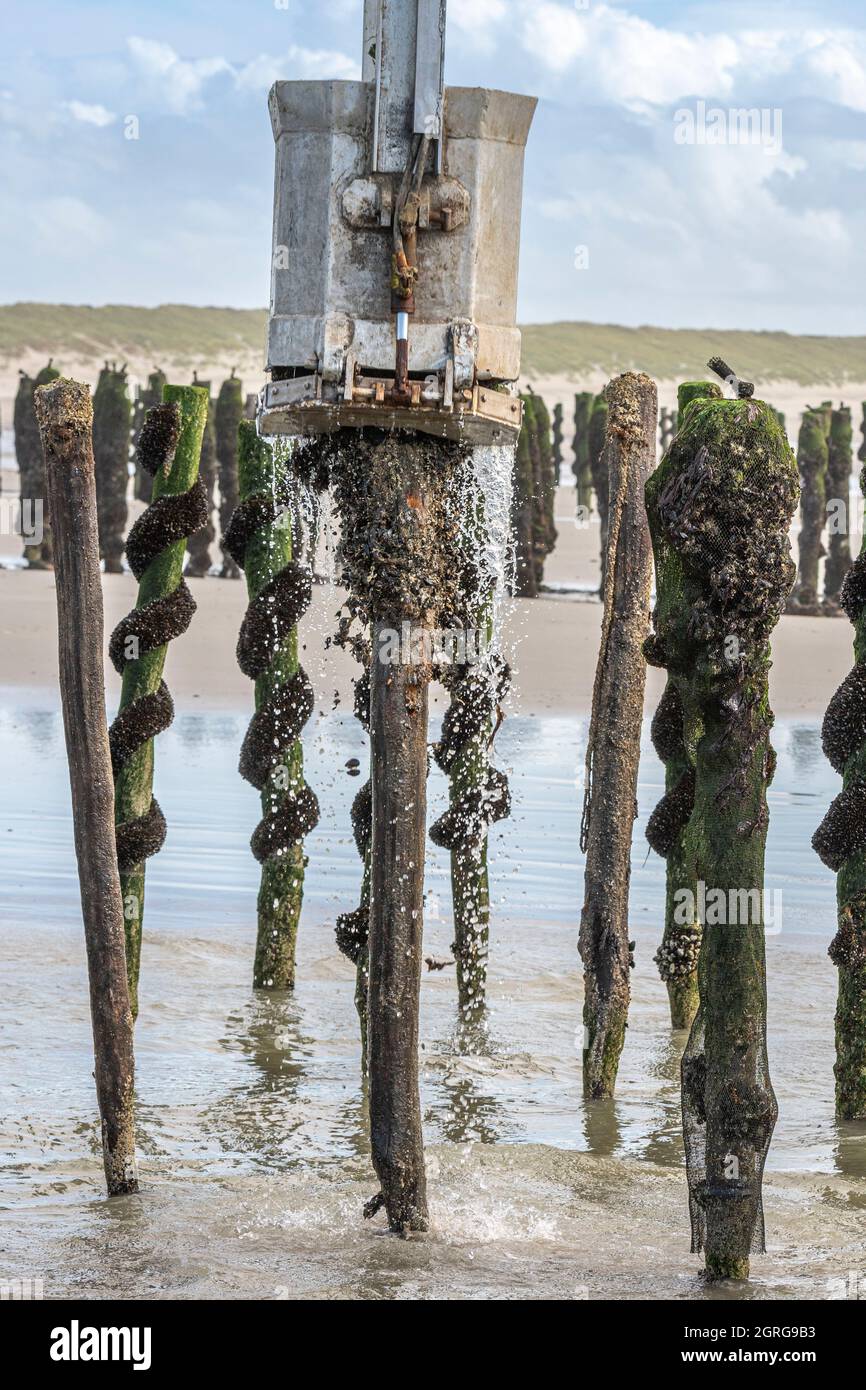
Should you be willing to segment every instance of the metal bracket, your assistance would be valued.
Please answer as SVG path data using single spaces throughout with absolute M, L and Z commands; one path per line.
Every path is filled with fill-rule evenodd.
M 394 204 L 400 178 L 391 174 L 374 174 L 369 176 L 356 178 L 345 188 L 342 197 L 342 215 L 347 224 L 355 230 L 390 229 L 392 225 Z M 469 222 L 471 200 L 468 191 L 457 179 L 445 177 L 441 178 L 427 176 L 422 183 L 418 215 L 419 230 L 440 230 L 451 233 Z

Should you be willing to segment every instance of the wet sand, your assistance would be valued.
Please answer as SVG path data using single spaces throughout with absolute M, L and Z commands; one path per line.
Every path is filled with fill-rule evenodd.
M 583 862 L 578 846 L 582 762 L 601 605 L 568 591 L 505 605 L 504 644 L 516 677 L 496 756 L 511 778 L 514 812 L 491 832 L 492 917 L 489 1036 L 469 1051 L 456 1034 L 453 968 L 425 975 L 422 988 L 422 1090 L 433 1228 L 425 1241 L 394 1241 L 359 1215 L 374 1186 L 369 1165 L 351 968 L 333 944 L 334 917 L 356 903 L 361 870 L 350 832 L 347 757 L 364 755 L 363 733 L 351 713 L 352 660 L 327 645 L 343 595 L 329 583 L 318 584 L 303 626 L 304 660 L 317 693 L 317 713 L 304 732 L 308 776 L 323 804 L 323 820 L 311 840 L 295 994 L 258 997 L 249 989 L 258 873 L 247 842 L 258 815 L 256 795 L 237 776 L 237 754 L 252 706 L 252 689 L 233 659 L 246 598 L 243 582 L 190 580 L 199 607 L 189 632 L 169 648 L 166 676 L 178 709 L 174 726 L 159 739 L 155 786 L 169 822 L 168 843 L 149 866 L 137 1080 L 142 1193 L 108 1203 L 102 1196 L 83 947 L 56 676 L 54 575 L 0 570 L 0 762 L 7 773 L 0 817 L 0 867 L 8 906 L 0 995 L 0 1261 L 5 1272 L 44 1278 L 46 1297 L 391 1299 L 830 1298 L 843 1296 L 866 1251 L 866 1126 L 835 1123 L 832 1078 L 835 972 L 825 952 L 835 926 L 834 879 L 809 850 L 809 838 L 839 783 L 820 753 L 819 721 L 829 697 L 852 663 L 847 620 L 784 618 L 775 633 L 772 688 L 780 766 L 770 793 L 767 888 L 783 893 L 784 929 L 768 938 L 770 1059 L 781 1110 L 764 1184 L 769 1252 L 754 1259 L 751 1286 L 708 1289 L 700 1280 L 701 1257 L 690 1256 L 678 1097 L 678 1064 L 684 1037 L 670 1032 L 664 989 L 652 961 L 663 922 L 664 864 L 646 849 L 642 828 L 663 787 L 663 772 L 645 737 L 632 858 L 631 929 L 637 942 L 631 1017 L 615 1102 L 586 1104 L 580 1086 L 581 971 L 576 949 Z M 560 541 L 546 571 L 551 588 L 590 590 L 598 580 L 598 526 L 574 527 L 574 491 L 563 487 L 556 502 Z M 446 855 L 429 847 L 424 951 L 447 960 L 453 933 Z M 103 577 L 107 632 L 135 601 L 135 583 L 129 575 Z M 430 819 L 445 808 L 446 787 L 434 768 L 430 786 Z M 647 715 L 661 694 L 663 672 L 648 671 Z M 14 561 L 21 541 L 2 536 L 0 560 Z M 119 683 L 108 667 L 108 706 L 116 705 Z M 444 695 L 433 688 L 433 719 L 444 711 Z
M 535 600 L 516 600 L 506 606 L 503 636 L 504 648 L 515 670 L 509 708 L 517 714 L 583 713 L 590 708 L 602 605 L 586 600 L 598 582 L 599 529 L 596 517 L 586 526 L 575 525 L 575 490 L 562 486 L 557 496 L 558 546 L 546 564 L 545 581 L 553 589 L 578 586 L 587 592 L 580 598 L 568 592 L 546 594 Z M 178 705 L 206 709 L 247 708 L 251 687 L 233 660 L 235 640 L 246 605 L 245 583 L 208 578 L 189 582 L 199 609 L 186 636 L 169 647 L 166 677 Z M 853 664 L 851 627 L 845 618 L 783 617 L 774 633 L 770 700 L 777 715 L 822 714 L 830 697 Z M 3 683 L 34 688 L 57 687 L 56 604 L 53 573 L 0 568 L 0 653 Z M 301 627 L 309 642 L 305 663 L 320 663 L 326 682 L 319 690 L 329 709 L 335 691 L 343 703 L 350 702 L 354 663 L 343 651 L 331 647 L 325 660 L 321 639 L 331 630 L 343 593 L 325 584 L 315 586 L 311 605 Z M 135 602 L 136 584 L 129 574 L 103 577 L 106 635 Z M 664 672 L 648 669 L 646 709 L 654 710 L 664 685 Z M 0 565 L 21 556 L 20 538 L 3 534 L 0 538 Z M 4 472 L 4 496 L 12 496 L 18 474 Z M 120 682 L 107 664 L 108 696 L 115 694 Z M 434 710 L 441 707 L 441 692 L 434 691 Z M 218 546 L 212 546 L 212 557 L 219 558 Z

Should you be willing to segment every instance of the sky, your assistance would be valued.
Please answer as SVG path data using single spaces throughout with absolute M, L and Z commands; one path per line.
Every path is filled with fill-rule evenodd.
M 859 334 L 866 331 L 866 0 L 698 0 L 449 0 L 445 81 L 534 93 L 540 100 L 526 152 L 519 313 L 522 322 L 576 319 L 636 325 L 784 330 L 797 333 Z M 274 149 L 265 99 L 273 79 L 360 77 L 362 0 L 40 0 L 39 4 L 5 0 L 0 73 L 0 302 L 266 305 L 268 294 Z M 743 108 L 764 113 L 754 140 L 733 113 Z

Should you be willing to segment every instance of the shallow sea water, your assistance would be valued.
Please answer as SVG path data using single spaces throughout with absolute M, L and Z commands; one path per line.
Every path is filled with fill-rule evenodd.
M 491 831 L 492 917 L 489 1036 L 473 1051 L 457 1035 L 453 969 L 425 974 L 422 989 L 422 1084 L 432 1221 L 430 1236 L 401 1242 L 361 1218 L 362 1203 L 375 1189 L 366 1139 L 352 970 L 333 944 L 334 916 L 356 903 L 361 873 L 347 818 L 357 786 L 343 764 L 366 753 L 361 728 L 349 715 L 320 712 L 306 728 L 307 776 L 322 802 L 322 822 L 308 843 L 309 861 L 295 994 L 255 995 L 250 988 L 258 870 L 247 844 L 257 818 L 257 797 L 235 771 L 246 716 L 181 712 L 158 744 L 156 791 L 170 824 L 166 848 L 149 864 L 137 1058 L 141 1194 L 109 1203 L 102 1197 L 85 972 L 61 717 L 47 702 L 10 689 L 0 712 L 0 883 L 4 910 L 0 1007 L 0 1276 L 43 1278 L 46 1296 L 387 1298 L 834 1297 L 866 1262 L 866 1125 L 838 1126 L 833 1117 L 833 1023 L 835 972 L 825 952 L 834 930 L 834 882 L 808 844 L 838 781 L 821 755 L 818 724 L 779 722 L 774 735 L 780 763 L 771 792 L 766 889 L 781 891 L 782 927 L 768 936 L 770 1063 L 781 1110 L 764 1183 L 769 1253 L 755 1258 L 750 1288 L 704 1289 L 689 1242 L 678 1097 L 678 1063 L 684 1037 L 669 1030 L 665 992 L 652 961 L 662 930 L 664 865 L 646 850 L 642 827 L 662 790 L 663 770 L 646 740 L 632 866 L 632 934 L 637 941 L 631 1019 L 615 1102 L 587 1104 L 580 1090 L 581 978 L 576 942 L 582 891 L 582 858 L 577 847 L 586 720 L 509 717 L 497 738 L 498 760 L 511 777 L 514 815 Z M 446 855 L 429 846 L 424 954 L 447 959 L 452 937 Z M 434 768 L 428 797 L 431 820 L 446 804 L 446 782 Z

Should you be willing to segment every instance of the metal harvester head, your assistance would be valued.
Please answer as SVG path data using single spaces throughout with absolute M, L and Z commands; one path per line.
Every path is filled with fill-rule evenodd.
M 277 153 L 267 366 L 272 376 L 259 401 L 258 424 L 261 434 L 320 434 L 346 427 L 404 428 L 479 444 L 512 443 L 520 430 L 521 406 L 514 390 L 521 362 L 516 303 L 524 151 L 536 99 L 482 88 L 444 88 L 445 1 L 434 0 L 365 0 L 362 81 L 276 82 L 268 100 Z

